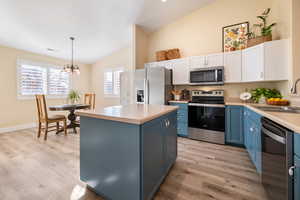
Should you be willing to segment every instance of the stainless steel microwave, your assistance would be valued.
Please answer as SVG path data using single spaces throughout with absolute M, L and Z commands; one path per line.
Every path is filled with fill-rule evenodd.
M 221 67 L 217 67 L 201 68 L 197 68 L 190 70 L 190 84 L 193 85 L 223 85 L 224 83 L 224 68 L 223 66 Z

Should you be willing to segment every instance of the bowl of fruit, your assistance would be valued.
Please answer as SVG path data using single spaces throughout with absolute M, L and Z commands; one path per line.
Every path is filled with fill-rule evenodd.
M 285 106 L 289 105 L 289 101 L 285 99 L 279 98 L 270 98 L 268 99 L 267 100 L 267 104 L 272 105 Z

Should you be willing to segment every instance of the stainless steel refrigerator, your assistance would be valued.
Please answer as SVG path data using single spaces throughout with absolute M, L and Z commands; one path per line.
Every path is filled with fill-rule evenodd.
M 167 69 L 163 67 L 157 67 L 153 68 L 149 67 L 148 68 L 137 70 L 133 73 L 133 99 L 133 103 L 150 104 L 157 104 L 162 105 L 167 104 L 169 100 L 173 97 L 171 96 L 172 86 L 172 71 Z M 122 79 L 126 80 L 129 75 L 123 74 L 123 78 L 121 78 L 121 100 L 121 104 L 125 104 L 123 102 L 131 102 L 126 99 L 125 101 L 127 92 L 126 91 L 130 90 L 130 86 L 128 86 L 128 81 L 122 81 Z

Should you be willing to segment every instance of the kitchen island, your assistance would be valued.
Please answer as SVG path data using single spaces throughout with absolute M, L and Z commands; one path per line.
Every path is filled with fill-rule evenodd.
M 177 106 L 172 106 L 132 104 L 134 105 L 105 107 L 94 110 L 82 110 L 75 113 L 80 116 L 81 125 L 80 138 L 80 179 L 84 182 L 93 190 L 105 199 L 120 200 L 144 200 L 152 198 L 169 171 L 175 162 L 177 157 Z

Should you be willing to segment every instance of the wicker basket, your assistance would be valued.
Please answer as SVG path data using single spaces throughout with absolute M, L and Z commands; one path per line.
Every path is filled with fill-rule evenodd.
M 156 52 L 156 61 L 162 61 L 167 60 L 167 51 L 160 51 Z
M 265 42 L 272 41 L 272 35 L 268 35 L 270 36 L 260 36 L 252 39 L 248 39 L 247 42 L 247 47 L 251 47 Z
M 167 54 L 167 59 L 169 60 L 173 59 L 177 59 L 181 57 L 180 52 L 181 51 L 177 48 L 173 49 L 168 50 L 166 56 Z

